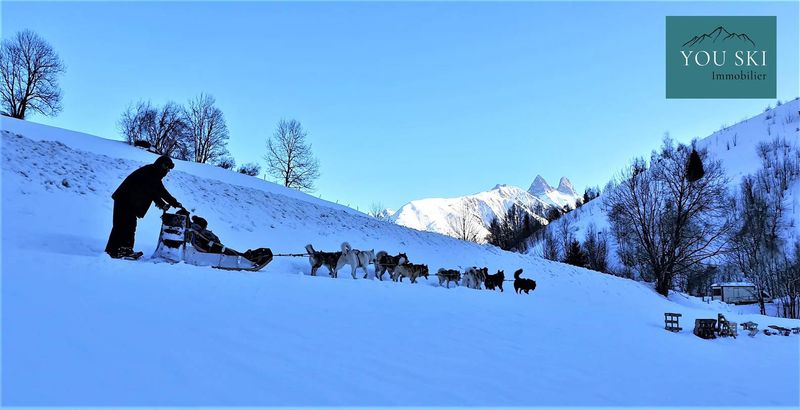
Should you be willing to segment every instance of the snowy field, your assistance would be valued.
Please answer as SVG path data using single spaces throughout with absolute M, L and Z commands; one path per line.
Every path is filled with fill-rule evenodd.
M 680 295 L 663 298 L 645 284 L 377 221 L 355 211 L 254 178 L 208 166 L 179 162 L 164 184 L 180 201 L 208 220 L 211 229 L 233 248 L 269 246 L 277 253 L 298 253 L 310 241 L 317 249 L 336 250 L 345 239 L 357 248 L 407 252 L 412 262 L 427 263 L 432 270 L 477 265 L 511 274 L 519 267 L 539 284 L 531 295 L 515 295 L 509 281 L 505 293 L 461 288 L 441 289 L 433 278 L 416 284 L 350 278 L 348 267 L 335 279 L 310 276 L 307 258 L 278 257 L 260 273 L 229 272 L 180 264 L 111 260 L 103 252 L 111 221 L 111 193 L 127 174 L 156 157 L 122 143 L 16 120 L 2 119 L 2 404 L 9 406 L 247 406 L 399 406 L 800 406 L 800 335 L 704 340 L 690 334 L 694 318 L 715 318 L 721 311 L 733 322 L 755 321 L 761 325 L 800 326 L 800 321 L 770 318 Z M 139 224 L 136 246 L 148 255 L 155 249 L 160 212 L 153 207 Z M 680 312 L 684 331 L 675 335 L 663 329 L 663 312 Z

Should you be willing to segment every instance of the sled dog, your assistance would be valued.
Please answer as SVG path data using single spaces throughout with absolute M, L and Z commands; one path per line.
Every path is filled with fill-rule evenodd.
M 402 281 L 403 277 L 409 277 L 412 283 L 416 283 L 417 278 L 421 276 L 425 277 L 427 280 L 429 270 L 427 265 L 423 264 L 419 264 L 405 263 L 407 264 L 400 265 L 396 267 L 392 279 L 395 281 Z
M 382 250 L 375 255 L 375 276 L 380 280 L 382 280 L 382 276 L 387 270 L 391 278 L 394 276 L 395 268 L 408 262 L 408 257 L 404 252 L 394 256 L 389 255 L 387 252 Z
M 515 277 L 514 284 L 515 292 L 520 294 L 523 290 L 527 294 L 536 288 L 536 283 L 533 279 L 521 278 L 520 276 L 524 269 L 518 269 L 514 274 L 514 279 Z
M 503 270 L 499 270 L 496 274 L 491 275 L 487 275 L 484 284 L 486 289 L 490 290 L 494 290 L 496 287 L 500 289 L 501 292 L 503 292 L 503 283 L 505 279 Z
M 338 269 L 337 265 L 342 255 L 342 252 L 328 252 L 316 251 L 310 243 L 305 248 L 309 256 L 309 260 L 311 267 L 311 275 L 316 276 L 317 269 L 324 265 L 329 271 L 329 275 L 336 278 Z
M 363 251 L 352 248 L 348 242 L 343 242 L 341 246 L 341 256 L 338 261 L 336 271 L 333 277 L 337 277 L 338 268 L 339 269 L 346 265 L 350 265 L 352 270 L 351 272 L 353 279 L 356 279 L 356 269 L 361 268 L 365 271 L 365 279 L 368 274 L 368 265 L 374 262 L 375 256 L 374 250 Z
M 439 286 L 442 286 L 443 283 L 446 282 L 446 287 L 449 288 L 449 284 L 452 280 L 457 286 L 461 279 L 461 275 L 460 271 L 452 269 L 448 269 L 440 268 L 437 272 L 437 276 L 439 280 Z
M 488 272 L 488 268 L 479 268 L 474 266 L 467 269 L 463 276 L 463 286 L 475 289 L 481 289 L 481 285 L 485 280 L 487 276 Z

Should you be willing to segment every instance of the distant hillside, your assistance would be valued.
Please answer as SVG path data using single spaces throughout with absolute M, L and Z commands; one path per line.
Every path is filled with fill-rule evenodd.
M 761 143 L 769 142 L 778 137 L 784 138 L 790 143 L 800 144 L 800 100 L 795 99 L 743 121 L 721 129 L 707 137 L 697 141 L 697 147 L 707 150 L 711 158 L 720 161 L 725 172 L 729 179 L 731 190 L 737 189 L 743 177 L 757 172 L 762 166 L 757 151 L 757 146 Z M 546 228 L 555 232 L 560 232 L 559 228 L 565 223 L 569 224 L 572 232 L 578 240 L 584 240 L 587 227 L 591 224 L 598 230 L 608 230 L 610 226 L 604 207 L 604 195 L 599 198 L 566 215 Z M 800 237 L 800 204 L 800 181 L 796 181 L 788 191 L 785 205 L 789 212 L 785 217 L 787 223 L 796 229 L 790 230 L 791 242 Z M 612 238 L 611 244 L 612 250 L 609 254 L 612 264 L 618 264 Z M 530 253 L 541 254 L 541 247 L 532 247 Z M 627 164 L 619 164 L 621 170 Z

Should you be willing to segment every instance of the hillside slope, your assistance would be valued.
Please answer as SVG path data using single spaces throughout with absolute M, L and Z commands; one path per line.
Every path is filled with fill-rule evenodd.
M 232 248 L 268 246 L 278 253 L 301 252 L 306 242 L 333 251 L 345 239 L 356 247 L 407 252 L 412 261 L 428 263 L 432 269 L 476 265 L 512 272 L 520 267 L 539 284 L 531 295 L 516 295 L 508 282 L 505 293 L 438 287 L 434 279 L 416 284 L 350 279 L 346 269 L 338 279 L 308 276 L 307 258 L 278 257 L 260 273 L 229 272 L 181 264 L 112 260 L 102 253 L 111 222 L 111 192 L 128 173 L 155 157 L 115 141 L 4 118 L 2 122 L 2 342 L 3 405 L 74 406 L 394 405 L 463 406 L 779 405 L 798 406 L 799 393 L 797 336 L 702 340 L 688 332 L 695 318 L 726 313 L 731 320 L 797 326 L 799 322 L 739 313 L 724 304 L 706 304 L 678 295 L 665 300 L 643 284 L 539 259 L 378 221 L 357 212 L 261 180 L 202 165 L 179 162 L 164 184 L 181 202 L 209 220 L 210 227 Z M 154 250 L 159 224 L 157 208 L 139 222 L 136 245 L 148 255 Z M 682 312 L 684 331 L 676 335 L 662 330 L 664 311 Z
M 697 146 L 708 151 L 711 158 L 719 160 L 728 178 L 731 190 L 737 190 L 743 176 L 755 174 L 762 166 L 757 151 L 757 146 L 761 143 L 768 143 L 777 137 L 784 138 L 800 147 L 800 99 L 795 99 L 731 126 L 723 128 L 707 137 L 697 141 Z M 604 208 L 605 196 L 601 196 L 546 227 L 559 233 L 560 224 L 570 223 L 572 231 L 577 239 L 584 240 L 588 226 L 593 224 L 597 230 L 608 230 L 610 226 Z M 795 181 L 787 193 L 785 203 L 787 211 L 786 222 L 795 229 L 789 230 L 789 243 L 800 239 L 800 224 L 795 222 L 800 220 L 800 181 Z M 612 250 L 609 254 L 612 263 L 618 263 L 616 254 Z M 529 250 L 533 255 L 541 252 L 540 246 Z M 616 247 L 611 237 L 611 247 Z

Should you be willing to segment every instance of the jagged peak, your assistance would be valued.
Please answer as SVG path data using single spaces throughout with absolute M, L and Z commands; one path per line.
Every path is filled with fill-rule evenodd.
M 557 190 L 560 192 L 571 195 L 576 196 L 577 196 L 577 194 L 570 180 L 566 177 L 561 177 Z
M 553 189 L 541 175 L 537 175 L 530 187 L 528 191 L 529 192 L 536 195 L 547 193 L 553 190 Z

